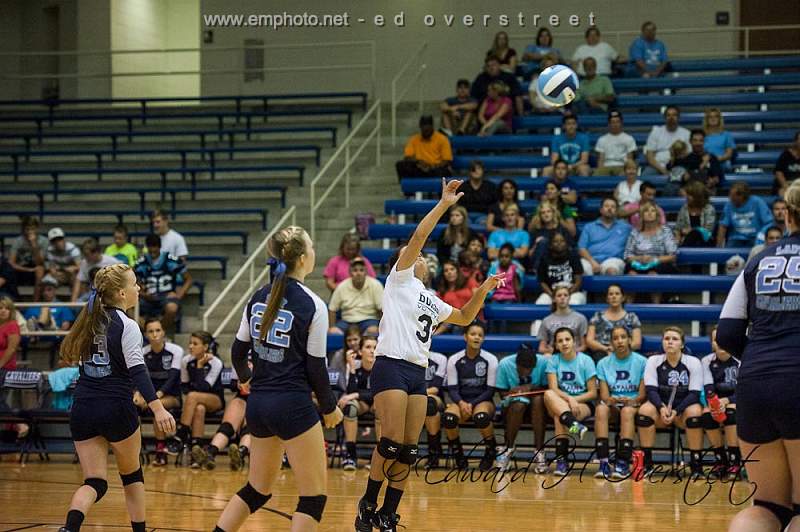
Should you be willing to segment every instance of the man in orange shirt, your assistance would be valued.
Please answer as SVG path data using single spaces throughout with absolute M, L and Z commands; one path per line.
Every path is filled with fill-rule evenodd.
M 396 169 L 399 178 L 408 177 L 434 177 L 451 176 L 453 171 L 451 165 L 453 157 L 449 139 L 443 134 L 434 130 L 434 124 L 432 115 L 423 115 L 419 120 L 420 133 L 413 135 L 406 144 L 404 151 L 404 159 L 396 163 Z

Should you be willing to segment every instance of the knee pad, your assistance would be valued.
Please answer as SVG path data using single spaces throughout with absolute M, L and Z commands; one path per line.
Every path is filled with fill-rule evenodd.
M 390 460 L 397 459 L 399 455 L 402 445 L 386 437 L 382 437 L 379 442 L 378 447 L 378 451 L 380 455 L 386 459 Z
M 230 423 L 226 422 L 222 422 L 218 428 L 217 432 L 222 434 L 226 436 L 230 440 L 234 438 L 235 432 L 234 427 Z
M 418 456 L 418 446 L 415 444 L 411 445 L 403 445 L 400 450 L 399 456 L 397 461 L 403 464 L 409 465 L 413 465 L 416 463 Z
M 702 416 L 693 416 L 695 417 L 690 417 L 686 419 L 686 427 L 690 429 L 700 429 L 704 428 L 704 422 Z
M 778 504 L 766 501 L 755 499 L 753 505 L 762 507 L 770 511 L 781 523 L 781 530 L 784 530 L 790 523 L 794 516 L 793 510 Z
M 240 430 L 239 435 L 240 440 L 246 435 L 250 433 L 249 428 L 250 427 L 245 426 Z
M 635 425 L 638 427 L 645 428 L 650 427 L 655 425 L 655 420 L 647 416 L 642 415 L 638 413 L 635 418 Z
M 726 426 L 736 426 L 736 409 L 730 408 L 726 408 L 725 412 L 726 414 L 726 420 L 722 423 Z
M 84 481 L 84 485 L 90 486 L 91 488 L 95 490 L 97 494 L 95 503 L 101 500 L 107 491 L 108 487 L 107 481 L 103 479 L 97 478 L 86 478 Z
M 706 412 L 701 416 L 703 428 L 707 430 L 712 430 L 720 428 L 719 423 L 714 420 L 712 415 L 710 412 Z M 688 427 L 688 422 L 687 425 Z
M 459 417 L 454 414 L 450 412 L 446 412 L 443 416 L 442 425 L 443 423 L 444 428 L 449 429 L 454 429 L 458 427 L 459 421 Z
M 345 406 L 343 412 L 345 418 L 352 420 L 358 419 L 358 405 L 357 401 L 349 401 Z
M 270 494 L 263 494 L 259 492 L 248 482 L 245 486 L 238 491 L 237 494 L 245 503 L 248 507 L 251 514 L 256 512 L 259 509 L 266 504 L 266 502 L 273 496 Z
M 300 496 L 296 509 L 296 512 L 302 513 L 311 516 L 315 521 L 319 522 L 321 521 L 327 498 L 325 495 L 318 495 L 316 496 Z
M 439 411 L 439 406 L 435 398 L 431 396 L 427 396 L 427 405 L 426 416 L 432 416 L 436 415 Z
M 137 482 L 144 482 L 143 473 L 141 466 L 139 469 L 131 473 L 125 475 L 119 474 L 122 481 L 123 487 Z
M 488 413 L 484 412 L 479 412 L 472 417 L 476 427 L 480 429 L 487 428 L 491 422 L 491 418 Z

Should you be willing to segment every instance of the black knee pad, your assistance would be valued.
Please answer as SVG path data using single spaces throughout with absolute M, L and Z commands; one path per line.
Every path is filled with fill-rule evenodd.
M 709 430 L 714 430 L 720 428 L 719 423 L 714 420 L 712 415 L 710 412 L 706 412 L 701 416 L 703 427 L 704 429 Z
M 800 504 L 793 504 L 793 510 L 794 516 L 796 516 L 800 515 Z
M 239 432 L 239 436 L 240 440 L 246 435 L 250 433 L 249 428 L 250 427 L 244 426 Z
M 222 422 L 218 428 L 217 432 L 222 434 L 226 436 L 230 440 L 234 438 L 235 434 L 235 429 L 230 423 L 226 422 Z
M 690 417 L 686 419 L 686 427 L 690 429 L 700 429 L 704 428 L 704 422 L 702 416 L 693 416 L 695 417 Z
M 722 423 L 726 426 L 736 426 L 736 409 L 732 408 L 726 408 L 725 412 L 726 414 L 726 420 Z
M 411 445 L 404 445 L 401 447 L 399 455 L 397 461 L 403 464 L 409 465 L 413 465 L 416 463 L 418 456 L 418 446 L 415 444 Z
M 343 411 L 344 417 L 351 420 L 354 420 L 358 418 L 358 403 L 355 401 L 351 401 L 346 404 Z
M 247 505 L 251 513 L 254 513 L 267 503 L 267 501 L 273 496 L 270 494 L 263 494 L 259 492 L 248 482 L 245 486 L 238 491 L 237 494 Z
M 402 445 L 386 437 L 382 437 L 379 442 L 378 447 L 378 451 L 380 455 L 386 459 L 390 460 L 397 459 L 399 455 Z
M 426 416 L 433 416 L 439 413 L 439 406 L 435 398 L 431 396 L 427 396 L 427 405 Z
M 139 469 L 131 473 L 125 475 L 119 474 L 122 481 L 123 487 L 137 482 L 144 482 L 143 473 L 141 466 Z
M 95 503 L 101 500 L 107 491 L 108 487 L 108 484 L 106 480 L 98 478 L 86 478 L 83 484 L 89 486 L 95 490 L 97 494 Z
M 443 416 L 442 426 L 447 429 L 454 429 L 458 427 L 459 423 L 459 417 L 451 412 L 446 412 Z
M 635 418 L 635 425 L 638 427 L 645 428 L 650 427 L 655 425 L 655 420 L 647 416 L 642 415 L 638 413 Z
M 296 512 L 302 513 L 310 516 L 319 523 L 321 521 L 327 498 L 325 495 L 319 495 L 315 496 L 300 496 L 296 509 Z
M 480 429 L 487 428 L 491 422 L 491 418 L 488 413 L 484 412 L 479 412 L 472 417 L 476 427 Z
M 781 524 L 781 530 L 784 530 L 790 523 L 794 515 L 794 511 L 784 506 L 772 502 L 755 499 L 753 505 L 762 507 L 768 510 L 776 516 Z

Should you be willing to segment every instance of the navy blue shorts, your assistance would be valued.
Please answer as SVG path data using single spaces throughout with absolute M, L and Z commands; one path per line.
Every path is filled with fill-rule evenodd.
M 148 317 L 161 316 L 167 303 L 176 303 L 180 310 L 180 300 L 176 298 L 166 297 L 166 294 L 162 294 L 156 299 L 152 301 L 140 299 L 139 303 L 140 307 L 140 314 L 144 317 Z
M 251 391 L 247 401 L 246 416 L 246 421 L 251 434 L 256 437 L 265 438 L 276 436 L 282 440 L 289 440 L 302 434 L 320 422 L 320 415 L 311 398 L 310 393 L 304 392 L 281 392 Z
M 426 369 L 416 364 L 399 359 L 392 358 L 385 356 L 377 356 L 370 377 L 370 390 L 374 396 L 383 391 L 396 389 L 404 391 L 409 395 L 427 395 L 426 377 Z
M 82 441 L 101 436 L 110 442 L 119 442 L 131 436 L 139 427 L 139 416 L 136 407 L 131 399 L 124 400 L 120 399 L 105 399 L 98 401 L 77 399 L 73 404 L 70 415 L 70 425 L 73 441 Z
M 797 385 L 798 380 L 796 375 L 783 375 L 781 376 L 760 377 L 738 380 L 736 391 L 736 416 L 738 437 L 744 441 L 753 444 L 765 444 L 779 439 L 800 440 L 800 389 Z

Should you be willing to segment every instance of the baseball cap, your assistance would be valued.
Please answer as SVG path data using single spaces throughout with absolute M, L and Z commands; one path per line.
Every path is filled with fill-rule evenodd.
M 350 264 L 351 267 L 356 265 L 358 264 L 365 265 L 366 263 L 364 258 L 359 256 L 358 256 L 351 259 Z
M 609 122 L 612 118 L 618 118 L 623 121 L 623 117 L 621 112 L 617 110 L 612 110 L 608 112 L 608 118 Z
M 60 286 L 59 285 L 58 281 L 51 275 L 47 274 L 40 281 L 42 285 L 48 285 L 56 287 Z
M 58 238 L 64 238 L 65 234 L 63 230 L 59 227 L 55 227 L 55 228 L 50 229 L 48 233 L 48 240 L 51 241 Z

